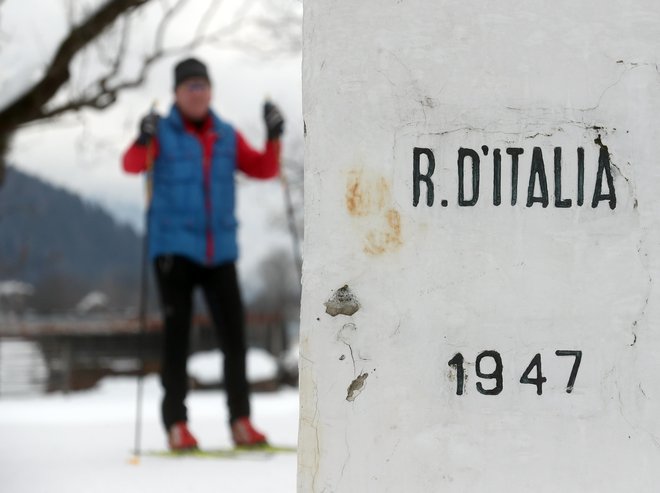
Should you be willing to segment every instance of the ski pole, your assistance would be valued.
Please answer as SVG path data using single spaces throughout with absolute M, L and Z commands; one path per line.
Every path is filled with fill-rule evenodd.
M 296 225 L 294 208 L 289 185 L 284 172 L 283 166 L 280 171 L 280 179 L 284 191 L 286 206 L 287 218 L 292 240 L 294 259 L 296 265 L 299 281 L 302 277 L 302 259 L 300 247 L 300 241 Z
M 139 464 L 141 452 L 142 418 L 143 390 L 144 385 L 145 361 L 145 342 L 148 311 L 148 249 L 149 237 L 148 216 L 152 193 L 152 171 L 154 160 L 154 143 L 152 138 L 148 143 L 147 148 L 146 171 L 146 197 L 145 232 L 143 238 L 141 265 L 141 280 L 139 314 L 139 330 L 137 348 L 138 357 L 140 364 L 138 373 L 136 407 L 135 429 L 134 438 L 134 456 L 131 463 L 136 465 Z M 153 103 L 151 111 L 152 114 L 156 112 L 156 103 Z
M 300 241 L 295 220 L 295 213 L 289 184 L 286 178 L 284 167 L 281 165 L 279 177 L 283 188 L 285 199 L 287 219 L 292 241 L 294 260 L 299 280 L 302 280 L 302 259 L 300 247 Z M 266 94 L 265 99 L 266 104 L 271 103 L 271 99 L 269 94 Z

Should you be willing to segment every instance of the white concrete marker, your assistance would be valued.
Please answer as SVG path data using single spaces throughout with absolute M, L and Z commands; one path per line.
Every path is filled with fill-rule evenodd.
M 443 0 L 314 0 L 305 3 L 304 112 L 306 127 L 306 229 L 301 351 L 301 406 L 299 492 L 660 492 L 660 290 L 655 288 L 660 269 L 660 5 L 657 0 L 453 1 Z

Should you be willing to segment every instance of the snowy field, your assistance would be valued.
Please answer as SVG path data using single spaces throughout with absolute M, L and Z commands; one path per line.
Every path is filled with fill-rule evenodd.
M 138 465 L 131 465 L 134 430 L 136 387 L 135 379 L 115 378 L 104 380 L 96 389 L 67 396 L 60 395 L 0 398 L 0 492 L 5 493 L 121 493 L 138 492 L 176 493 L 213 492 L 219 493 L 246 492 L 290 493 L 296 490 L 296 455 L 291 453 L 266 458 L 248 457 L 233 459 L 171 458 L 142 457 Z M 278 445 L 296 446 L 298 415 L 298 393 L 291 388 L 271 394 L 252 394 L 252 413 L 255 424 L 266 432 L 271 442 Z M 224 392 L 192 392 L 188 400 L 190 425 L 203 448 L 230 447 Z M 165 437 L 160 425 L 159 410 L 161 392 L 157 377 L 149 377 L 145 382 L 143 450 L 165 450 Z

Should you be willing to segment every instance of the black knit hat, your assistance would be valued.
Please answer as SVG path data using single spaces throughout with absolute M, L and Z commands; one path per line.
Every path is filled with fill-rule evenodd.
M 175 89 L 183 82 L 188 79 L 198 77 L 206 79 L 210 83 L 208 72 L 206 65 L 200 61 L 194 58 L 189 58 L 180 62 L 176 65 L 174 70 L 175 74 Z

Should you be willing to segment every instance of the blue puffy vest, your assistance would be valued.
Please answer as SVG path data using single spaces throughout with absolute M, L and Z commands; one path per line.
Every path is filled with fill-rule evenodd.
M 149 239 L 149 254 L 152 259 L 160 255 L 175 254 L 184 256 L 200 264 L 211 265 L 235 261 L 238 256 L 236 232 L 234 175 L 236 168 L 236 131 L 212 113 L 213 129 L 217 136 L 213 148 L 209 183 L 206 187 L 204 175 L 204 150 L 198 137 L 186 131 L 183 120 L 175 105 L 168 116 L 160 120 L 158 130 L 159 153 L 152 170 L 153 193 L 148 215 Z M 214 245 L 212 259 L 207 256 L 207 236 L 212 235 Z

